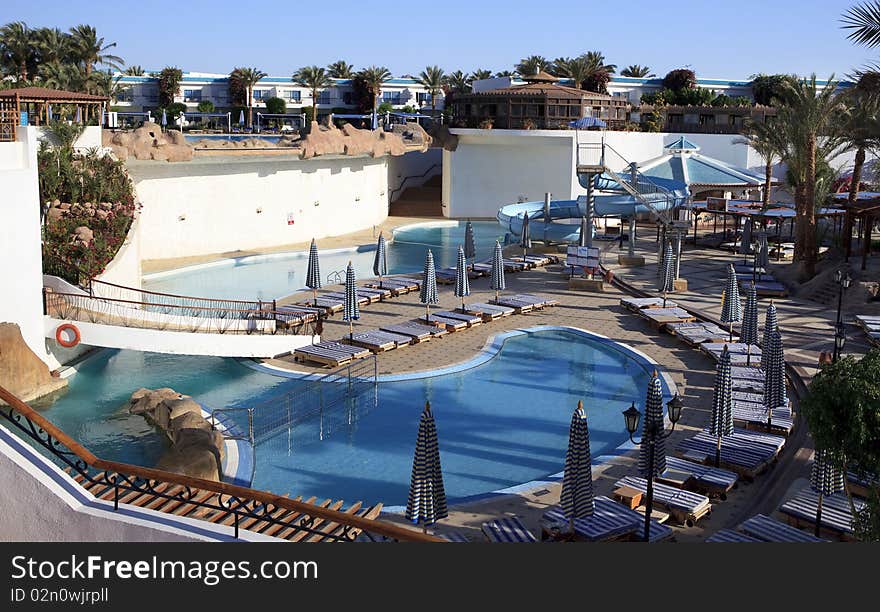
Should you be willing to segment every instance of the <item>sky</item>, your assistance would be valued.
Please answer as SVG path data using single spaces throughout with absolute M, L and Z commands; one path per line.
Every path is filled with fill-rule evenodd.
M 519 59 L 536 53 L 551 59 L 599 49 L 619 70 L 630 64 L 648 65 L 660 77 L 673 68 L 690 67 L 699 77 L 742 79 L 761 72 L 843 77 L 854 69 L 879 60 L 880 52 L 852 44 L 840 26 L 840 16 L 856 0 L 739 0 L 735 2 L 656 0 L 595 1 L 557 0 L 549 2 L 450 0 L 428 3 L 415 1 L 374 3 L 344 0 L 289 2 L 276 7 L 274 2 L 151 0 L 136 2 L 29 0 L 1 0 L 0 24 L 20 20 L 32 27 L 49 26 L 65 29 L 83 22 L 94 26 L 107 42 L 117 42 L 116 55 L 151 72 L 170 65 L 189 71 L 227 73 L 236 66 L 254 66 L 273 76 L 285 76 L 306 65 L 326 65 L 341 58 L 356 66 L 384 65 L 396 76 L 419 73 L 425 66 L 437 64 L 447 71 L 510 70 Z

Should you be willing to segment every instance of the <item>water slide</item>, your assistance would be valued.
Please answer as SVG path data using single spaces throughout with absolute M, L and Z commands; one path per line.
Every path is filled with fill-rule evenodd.
M 521 235 L 524 215 L 528 214 L 531 238 L 538 240 L 544 239 L 559 242 L 577 242 L 580 230 L 580 218 L 588 216 L 586 195 L 574 200 L 558 200 L 550 202 L 548 223 L 544 201 L 537 201 L 512 204 L 501 207 L 496 216 L 501 226 L 514 235 Z M 594 198 L 595 204 L 592 217 L 614 217 L 627 218 L 637 214 L 669 210 L 682 205 L 687 201 L 689 192 L 685 183 L 668 179 L 650 178 L 651 182 L 661 190 L 642 194 L 641 198 L 651 203 L 651 209 L 607 174 L 599 174 L 594 176 Z M 578 174 L 578 180 L 587 189 L 588 174 Z

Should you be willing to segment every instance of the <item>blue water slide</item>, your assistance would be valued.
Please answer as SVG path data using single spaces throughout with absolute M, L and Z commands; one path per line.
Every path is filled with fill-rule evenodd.
M 501 226 L 514 235 L 521 235 L 524 214 L 528 214 L 531 238 L 538 240 L 544 239 L 557 242 L 573 242 L 579 240 L 580 218 L 586 215 L 586 198 L 582 197 L 578 200 L 558 200 L 550 202 L 549 220 L 545 218 L 544 201 L 538 201 L 510 204 L 500 208 L 496 216 Z M 627 217 L 637 214 L 651 212 L 644 204 L 638 201 L 609 176 L 603 174 L 595 177 L 594 189 L 595 201 L 593 216 Z M 686 184 L 677 181 L 651 177 L 651 183 L 662 189 L 655 193 L 647 193 L 642 196 L 652 203 L 655 209 L 664 210 L 683 205 L 689 196 Z M 583 174 L 578 177 L 583 187 L 588 179 Z

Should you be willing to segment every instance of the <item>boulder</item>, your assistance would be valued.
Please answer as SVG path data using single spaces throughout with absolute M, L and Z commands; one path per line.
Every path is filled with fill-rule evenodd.
M 47 212 L 47 218 L 50 224 L 51 223 L 58 220 L 62 218 L 64 213 L 60 208 L 50 208 Z
M 170 411 L 171 418 L 174 419 L 187 413 L 193 413 L 197 415 L 201 415 L 201 406 L 196 402 L 186 395 L 177 399 L 164 399 L 163 401 Z
M 94 238 L 94 232 L 89 228 L 85 226 L 79 226 L 74 230 L 73 237 L 73 241 L 81 243 L 85 246 L 89 246 Z
M 180 445 L 181 437 L 181 433 L 185 431 L 192 431 L 196 430 L 206 432 L 208 436 L 207 441 L 213 446 L 213 430 L 210 424 L 198 414 L 190 413 L 186 413 L 182 415 L 172 419 L 170 423 L 171 437 L 174 444 Z
M 184 448 L 173 447 L 162 456 L 157 463 L 156 467 L 161 470 L 172 472 L 195 478 L 213 481 L 220 481 L 220 471 L 216 454 L 208 448 L 199 446 L 192 446 Z
M 191 160 L 193 148 L 186 140 L 184 135 L 176 130 L 163 132 L 160 126 L 152 122 L 148 122 L 132 132 L 121 132 L 114 134 L 110 141 L 111 147 L 118 159 L 126 159 L 130 157 L 140 160 L 151 160 L 175 162 Z

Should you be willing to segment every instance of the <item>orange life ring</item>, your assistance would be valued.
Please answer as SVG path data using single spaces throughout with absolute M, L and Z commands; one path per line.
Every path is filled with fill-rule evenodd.
M 77 327 L 69 323 L 65 323 L 58 326 L 56 330 L 55 339 L 62 347 L 69 348 L 76 346 L 80 342 L 81 336 Z M 73 333 L 73 338 L 70 340 L 65 340 L 62 333 L 69 330 Z

